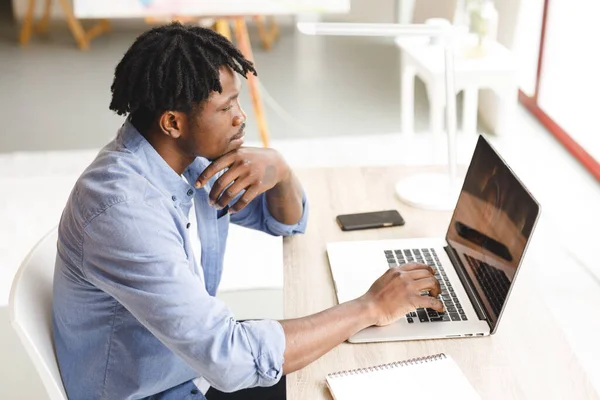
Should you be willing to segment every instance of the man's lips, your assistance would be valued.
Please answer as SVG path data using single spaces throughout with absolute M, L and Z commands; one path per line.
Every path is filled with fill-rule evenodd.
M 239 131 L 236 135 L 231 138 L 231 141 L 237 140 L 243 138 L 245 134 L 245 124 L 243 124 Z

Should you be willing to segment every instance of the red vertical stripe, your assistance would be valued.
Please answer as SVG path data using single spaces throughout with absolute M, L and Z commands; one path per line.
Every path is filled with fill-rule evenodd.
M 522 92 L 520 90 L 519 97 L 521 102 L 547 129 L 588 171 L 600 182 L 600 163 L 597 161 L 581 146 L 541 109 L 533 98 L 527 96 Z
M 596 160 L 562 128 L 539 107 L 538 101 L 543 62 L 547 23 L 549 4 L 550 0 L 545 0 L 544 2 L 542 26 L 535 89 L 533 97 L 529 97 L 519 90 L 519 98 L 521 102 L 572 155 L 600 182 L 600 163 Z

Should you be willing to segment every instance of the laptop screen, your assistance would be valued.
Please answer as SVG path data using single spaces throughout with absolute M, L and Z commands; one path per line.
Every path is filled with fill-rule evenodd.
M 463 185 L 446 238 L 460 259 L 491 320 L 492 328 L 495 328 L 498 318 L 505 304 L 509 290 L 530 238 L 539 213 L 539 205 L 518 179 L 482 136 L 478 142 Z

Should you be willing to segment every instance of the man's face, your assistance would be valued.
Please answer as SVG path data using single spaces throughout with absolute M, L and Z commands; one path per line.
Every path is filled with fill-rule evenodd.
M 233 150 L 240 148 L 243 144 L 246 116 L 239 103 L 239 95 L 241 87 L 241 83 L 237 74 L 227 67 L 220 67 L 220 80 L 222 87 L 222 93 L 215 92 L 195 111 L 190 114 L 189 118 L 185 118 L 181 131 L 181 135 L 178 140 L 180 149 L 185 153 L 194 157 L 198 156 L 213 160 Z

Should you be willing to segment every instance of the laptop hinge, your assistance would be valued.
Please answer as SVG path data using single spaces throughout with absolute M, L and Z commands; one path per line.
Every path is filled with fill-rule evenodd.
M 444 247 L 445 250 L 455 268 L 455 269 L 472 304 L 474 309 L 480 320 L 485 320 L 492 330 L 491 320 L 482 306 L 481 300 L 479 296 L 473 288 L 473 285 L 470 279 L 466 273 L 465 269 L 459 257 L 454 249 L 450 245 Z

